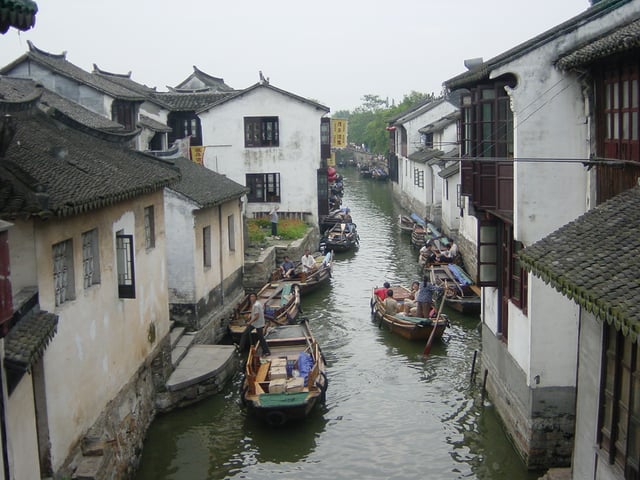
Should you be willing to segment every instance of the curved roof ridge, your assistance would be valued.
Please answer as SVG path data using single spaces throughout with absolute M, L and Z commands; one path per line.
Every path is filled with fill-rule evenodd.
M 99 68 L 97 64 L 93 62 L 93 69 L 94 67 L 93 73 L 95 73 L 105 75 L 118 77 L 131 79 L 132 73 L 131 69 L 128 73 L 125 74 L 121 73 L 110 72 Z
M 30 52 L 34 52 L 38 53 L 42 55 L 48 56 L 53 58 L 57 58 L 61 59 L 66 60 L 67 51 L 65 50 L 60 53 L 61 54 L 56 54 L 49 52 L 43 50 L 39 48 L 37 48 L 31 40 L 27 40 L 28 47 Z

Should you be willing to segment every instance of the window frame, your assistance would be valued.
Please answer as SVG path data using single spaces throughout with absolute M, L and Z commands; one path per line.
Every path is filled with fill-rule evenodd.
M 135 247 L 133 235 L 124 233 L 121 231 L 116 234 L 116 269 L 118 288 L 118 294 L 119 298 L 127 298 L 129 299 L 136 298 L 135 287 Z
M 57 307 L 76 298 L 75 291 L 74 265 L 73 250 L 73 240 L 71 238 L 52 244 L 52 265 L 54 296 L 55 306 Z
M 245 148 L 252 148 L 275 147 L 279 146 L 279 116 L 259 116 L 257 117 L 244 117 L 244 136 Z
M 245 184 L 250 190 L 247 194 L 247 199 L 249 203 L 277 203 L 281 202 L 281 190 L 280 173 L 249 173 L 245 175 Z
M 100 269 L 99 246 L 98 228 L 95 228 L 82 233 L 81 237 L 82 241 L 82 254 L 83 276 L 83 285 L 85 289 L 87 289 L 94 285 L 100 284 Z
M 228 232 L 229 251 L 234 253 L 236 249 L 235 228 L 235 214 L 231 214 L 227 216 Z
M 203 226 L 202 233 L 203 267 L 206 269 L 212 267 L 212 248 L 211 225 Z
M 155 221 L 155 212 L 154 205 L 150 205 L 144 208 L 144 220 L 145 242 L 145 247 L 147 250 L 155 248 L 156 244 Z
M 606 459 L 608 464 L 621 468 L 624 473 L 624 478 L 635 479 L 640 477 L 640 456 L 637 446 L 629 443 L 640 438 L 640 400 L 634 396 L 640 394 L 640 345 L 624 335 L 611 324 L 605 323 L 603 337 L 600 401 L 598 420 L 598 443 L 601 455 Z

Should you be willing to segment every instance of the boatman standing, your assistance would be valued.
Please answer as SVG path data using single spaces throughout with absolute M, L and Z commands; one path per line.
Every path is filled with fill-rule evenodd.
M 264 329 L 265 325 L 264 310 L 262 304 L 257 300 L 257 296 L 255 293 L 251 293 L 249 297 L 249 302 L 251 306 L 251 317 L 247 324 L 247 326 L 241 337 L 239 348 L 241 352 L 245 349 L 247 341 L 251 341 L 251 332 L 254 328 L 262 349 L 262 356 L 270 356 L 270 351 L 267 343 L 264 337 Z

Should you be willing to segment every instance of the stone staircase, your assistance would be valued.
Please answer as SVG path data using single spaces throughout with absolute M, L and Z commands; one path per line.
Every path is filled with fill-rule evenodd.
M 220 391 L 227 379 L 231 377 L 237 369 L 239 364 L 239 357 L 236 353 L 235 347 L 231 345 L 220 345 L 196 344 L 196 333 L 187 332 L 183 326 L 173 326 L 170 331 L 171 359 L 173 372 L 165 383 L 166 390 L 156 398 L 156 407 L 161 413 L 179 407 L 183 407 L 196 402 Z

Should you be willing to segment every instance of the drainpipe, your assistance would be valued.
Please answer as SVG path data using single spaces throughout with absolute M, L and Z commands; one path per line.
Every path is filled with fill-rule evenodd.
M 224 297 L 225 299 L 224 290 L 224 279 L 223 272 L 224 274 L 223 265 L 223 253 L 222 220 L 222 204 L 218 204 L 219 230 L 219 239 L 220 237 L 219 246 L 219 262 L 221 285 L 221 302 L 224 306 Z
M 4 370 L 4 362 L 0 361 L 0 386 L 0 436 L 2 443 L 2 455 L 4 479 L 7 480 L 11 480 L 11 475 L 7 433 L 7 426 L 5 400 L 6 399 L 5 395 L 6 391 L 5 386 L 5 379 L 3 374 Z M 2 354 L 2 358 L 4 358 L 4 340 L 0 340 L 2 343 L 0 346 L 0 351 Z

